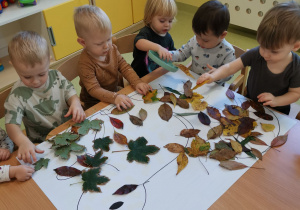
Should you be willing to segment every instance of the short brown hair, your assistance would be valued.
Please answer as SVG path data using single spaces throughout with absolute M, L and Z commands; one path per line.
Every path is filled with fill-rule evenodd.
M 74 14 L 74 21 L 76 33 L 77 33 L 78 37 L 84 38 L 87 33 L 92 33 L 96 30 L 100 30 L 104 32 L 107 32 L 112 30 L 112 28 L 110 20 L 106 13 L 103 10 L 96 6 L 89 5 L 85 5 L 76 8 Z
M 300 6 L 296 3 L 291 1 L 284 3 L 278 4 L 269 10 L 265 15 L 258 28 L 257 33 L 257 40 L 260 45 L 261 46 L 267 49 L 271 49 L 273 50 L 281 48 L 285 44 L 292 44 L 299 40 L 300 40 Z
M 9 57 L 12 63 L 13 62 L 21 62 L 25 64 L 29 64 L 33 67 L 34 67 L 36 63 L 41 63 L 43 62 L 45 58 L 50 59 L 50 53 L 47 41 L 37 33 L 32 31 L 21 31 L 15 35 L 9 43 L 8 48 Z
M 167 16 L 171 17 L 175 17 L 177 14 L 177 8 L 176 4 L 174 0 L 147 0 L 144 11 L 144 22 L 146 26 L 150 26 L 150 24 L 154 16 L 159 15 Z

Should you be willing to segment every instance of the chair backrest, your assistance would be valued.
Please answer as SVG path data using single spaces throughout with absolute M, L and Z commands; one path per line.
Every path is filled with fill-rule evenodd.
M 8 96 L 10 92 L 12 87 L 10 87 L 0 92 L 0 119 L 4 117 L 5 115 L 5 110 L 4 105 L 5 101 Z
M 245 67 L 241 69 L 241 73 L 233 82 L 230 86 L 229 89 L 233 90 L 234 92 L 237 88 L 238 90 L 237 92 L 242 95 L 246 95 L 246 88 L 247 80 L 249 69 L 249 67 Z M 235 52 L 236 58 L 238 58 L 246 51 L 238 47 L 233 45 Z
M 118 38 L 114 37 L 112 39 L 112 43 L 116 45 L 118 47 L 118 51 L 122 54 L 126 53 L 133 52 L 134 46 L 134 40 L 137 34 L 138 33 L 133 33 L 135 34 L 131 34 L 123 36 Z
M 78 54 L 74 56 L 65 61 L 57 68 L 67 80 L 71 81 L 77 77 L 78 75 L 78 62 L 80 55 L 81 54 Z

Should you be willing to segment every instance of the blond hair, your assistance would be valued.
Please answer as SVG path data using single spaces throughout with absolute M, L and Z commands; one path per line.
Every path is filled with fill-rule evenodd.
M 176 4 L 174 0 L 147 0 L 144 11 L 144 22 L 146 26 L 150 26 L 150 24 L 154 16 L 158 15 L 171 17 L 175 17 L 177 14 L 177 8 Z
M 86 34 L 92 33 L 96 30 L 99 30 L 103 32 L 108 32 L 112 30 L 112 28 L 110 20 L 106 13 L 98 7 L 90 5 L 86 5 L 78 7 L 77 7 L 74 12 L 74 19 L 75 29 L 78 36 L 78 37 L 85 38 Z
M 260 45 L 265 48 L 275 50 L 280 48 L 286 44 L 293 44 L 300 40 L 300 8 L 299 4 L 291 1 L 291 2 L 284 3 L 278 4 L 269 10 L 265 15 L 258 28 L 257 33 L 257 40 Z
M 32 31 L 21 31 L 15 35 L 9 43 L 8 48 L 9 57 L 12 63 L 16 62 L 20 62 L 26 64 L 28 64 L 34 67 L 36 63 L 43 63 L 43 62 L 45 58 L 50 59 L 50 53 L 48 45 L 46 40 L 37 33 Z

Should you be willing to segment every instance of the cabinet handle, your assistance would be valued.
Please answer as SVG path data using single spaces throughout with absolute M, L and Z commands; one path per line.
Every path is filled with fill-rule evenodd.
M 55 36 L 54 38 L 54 36 L 52 27 L 51 26 L 47 28 L 48 33 L 50 41 L 51 46 L 56 46 Z

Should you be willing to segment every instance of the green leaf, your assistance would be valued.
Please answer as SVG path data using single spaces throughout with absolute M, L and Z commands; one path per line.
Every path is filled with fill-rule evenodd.
M 109 136 L 105 136 L 107 137 L 95 139 L 93 142 L 94 142 L 93 148 L 95 149 L 93 150 L 101 149 L 107 152 L 110 150 L 109 145 L 109 144 L 113 143 L 113 141 Z
M 249 136 L 244 139 L 244 140 L 240 142 L 242 146 L 245 146 L 248 142 L 253 141 L 255 141 L 255 138 L 253 136 Z
M 184 94 L 182 94 L 178 97 L 181 99 L 187 99 L 188 97 Z
M 82 180 L 84 181 L 83 186 L 83 192 L 88 192 L 86 191 L 93 192 L 101 192 L 101 188 L 96 185 L 104 185 L 110 180 L 108 177 L 104 176 L 99 176 L 101 168 L 93 168 L 86 171 L 85 169 L 82 173 Z
M 103 121 L 102 120 L 98 120 L 98 119 L 90 121 L 86 119 L 86 120 L 82 121 L 84 122 L 74 124 L 73 127 L 79 127 L 78 131 L 77 131 L 79 135 L 83 135 L 87 134 L 90 129 L 92 129 L 96 131 L 100 131 L 101 129 L 101 124 L 103 124 Z
M 176 90 L 173 89 L 169 87 L 164 86 L 164 88 L 171 92 L 175 93 L 176 94 L 181 95 L 181 93 Z
M 56 136 L 53 140 L 56 146 L 57 145 L 63 146 L 66 145 L 70 145 L 72 141 L 74 141 L 79 138 L 79 135 L 78 134 L 74 134 L 70 132 L 66 132 L 61 134 L 56 135 Z
M 48 163 L 50 159 L 46 158 L 47 159 L 42 158 L 41 159 L 34 163 L 33 165 L 35 165 L 35 171 L 37 171 L 41 169 L 43 167 L 47 168 L 48 164 Z
M 149 161 L 149 157 L 146 155 L 149 155 L 157 153 L 160 149 L 154 145 L 145 145 L 149 142 L 143 137 L 139 137 L 136 141 L 130 140 L 129 144 L 128 142 L 128 147 L 131 151 L 128 153 L 127 158 L 128 161 L 131 162 L 134 160 L 141 163 L 148 163 Z
M 187 116 L 194 115 L 198 115 L 198 113 L 173 113 L 179 116 Z
M 104 163 L 108 158 L 109 157 L 105 157 L 99 158 L 101 157 L 103 153 L 101 149 L 100 151 L 95 154 L 95 156 L 92 156 L 86 155 L 86 158 L 84 162 L 88 165 L 94 167 L 98 167 Z
M 215 143 L 215 149 L 222 150 L 220 149 L 225 149 L 234 150 L 229 146 L 228 145 L 225 141 L 222 140 L 217 143 Z
M 71 151 L 80 152 L 84 150 L 85 148 L 85 146 L 80 145 L 74 142 L 73 142 L 69 145 L 60 147 L 55 150 L 55 156 L 59 156 L 63 159 L 69 159 L 70 155 L 70 153 Z

